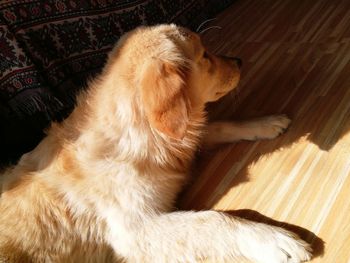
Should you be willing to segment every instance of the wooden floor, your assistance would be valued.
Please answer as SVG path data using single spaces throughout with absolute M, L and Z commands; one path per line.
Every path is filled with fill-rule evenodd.
M 311 262 L 338 263 L 350 263 L 350 0 L 316 0 L 312 1 L 296 0 L 237 0 L 234 4 L 209 25 L 222 26 L 221 30 L 213 29 L 206 31 L 203 35 L 204 42 L 213 52 L 241 57 L 243 61 L 242 78 L 239 95 L 229 96 L 209 107 L 211 119 L 244 119 L 276 113 L 285 113 L 294 120 L 288 132 L 275 140 L 254 142 L 241 142 L 231 145 L 225 145 L 211 152 L 201 152 L 194 168 L 194 179 L 180 199 L 180 208 L 191 209 L 206 209 L 211 208 L 228 211 L 246 218 L 281 225 L 298 233 L 305 239 L 312 243 L 316 256 Z

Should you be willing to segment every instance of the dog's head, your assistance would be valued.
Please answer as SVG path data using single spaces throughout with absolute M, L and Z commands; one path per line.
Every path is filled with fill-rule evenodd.
M 112 56 L 122 61 L 123 69 L 120 65 L 117 70 L 121 70 L 126 78 L 133 81 L 133 86 L 137 87 L 137 95 L 140 99 L 140 103 L 146 115 L 151 126 L 164 134 L 173 138 L 180 139 L 184 137 L 192 110 L 204 110 L 204 105 L 208 102 L 216 101 L 237 86 L 240 76 L 239 68 L 241 63 L 239 59 L 217 56 L 211 53 L 204 47 L 198 34 L 192 32 L 184 28 L 173 25 L 161 25 L 152 27 L 141 27 L 125 35 L 119 42 Z

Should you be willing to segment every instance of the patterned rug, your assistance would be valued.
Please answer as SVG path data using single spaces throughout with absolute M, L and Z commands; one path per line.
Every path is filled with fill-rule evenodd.
M 0 136 L 0 159 L 6 159 L 16 157 L 36 145 L 43 135 L 43 130 L 51 120 L 60 121 L 71 112 L 74 104 L 76 92 L 86 86 L 86 81 L 100 71 L 106 60 L 106 55 L 122 34 L 140 25 L 149 25 L 173 22 L 194 29 L 201 22 L 213 16 L 228 6 L 234 0 L 181 0 L 177 1 L 165 0 L 160 1 L 150 0 L 137 1 L 127 0 L 118 1 L 110 0 L 88 0 L 84 1 L 62 0 L 37 1 L 31 0 L 23 0 L 19 1 L 3 0 L 0 4 Z

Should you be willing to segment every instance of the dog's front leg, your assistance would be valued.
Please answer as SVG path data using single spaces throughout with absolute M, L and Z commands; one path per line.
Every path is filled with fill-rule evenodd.
M 276 137 L 285 131 L 285 130 L 289 125 L 291 121 L 287 116 L 283 115 L 274 115 L 260 118 L 247 121 L 237 122 L 217 122 L 209 123 L 208 126 L 207 133 L 204 139 L 204 144 L 209 146 L 220 143 L 228 143 L 243 140 L 271 139 Z
M 310 250 L 309 245 L 286 230 L 276 227 L 240 219 L 215 211 L 206 211 L 204 212 L 175 212 L 152 217 L 145 219 L 142 223 L 142 227 L 133 230 L 133 240 L 125 240 L 124 245 L 128 242 L 131 246 L 127 254 L 124 254 L 128 262 L 199 262 L 202 260 L 212 260 L 215 262 L 231 262 L 236 259 L 238 263 L 240 257 L 244 257 L 255 262 L 273 263 L 286 262 L 301 262 L 310 259 Z M 131 237 L 129 232 L 127 237 Z

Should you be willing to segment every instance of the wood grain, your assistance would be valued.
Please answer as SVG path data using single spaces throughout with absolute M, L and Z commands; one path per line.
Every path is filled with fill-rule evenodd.
M 180 198 L 179 207 L 187 209 L 216 209 L 230 211 L 234 214 L 254 220 L 283 226 L 298 233 L 312 244 L 316 255 L 312 262 L 339 263 L 350 262 L 350 1 L 326 0 L 305 1 L 297 0 L 238 0 L 211 24 L 221 26 L 221 30 L 207 30 L 203 36 L 203 41 L 211 51 L 227 55 L 240 56 L 243 60 L 242 79 L 238 94 L 225 97 L 219 102 L 209 106 L 210 119 L 244 119 L 276 113 L 285 113 L 294 120 L 287 133 L 272 141 L 240 142 L 230 145 L 224 145 L 213 151 L 201 152 L 194 167 L 194 179 Z

